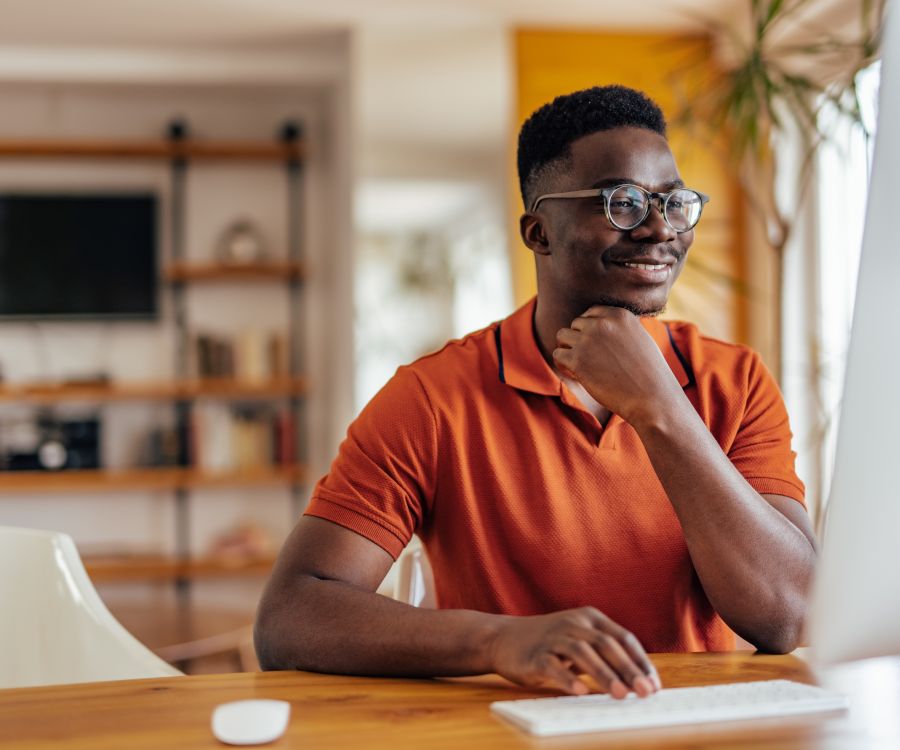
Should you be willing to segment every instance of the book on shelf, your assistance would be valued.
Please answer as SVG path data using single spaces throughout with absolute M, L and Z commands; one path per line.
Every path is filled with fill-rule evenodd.
M 283 408 L 278 411 L 275 423 L 275 460 L 277 465 L 288 466 L 295 464 L 297 455 L 297 424 L 295 415 L 291 409 Z
M 234 377 L 234 362 L 233 349 L 229 340 L 211 335 L 202 334 L 196 337 L 196 367 L 198 378 L 227 378 Z
M 195 368 L 198 378 L 230 378 L 246 382 L 264 382 L 268 380 L 285 377 L 289 374 L 287 338 L 282 334 L 275 332 L 266 333 L 251 329 L 232 337 L 205 333 L 195 336 Z
M 288 407 L 275 408 L 269 405 L 237 406 L 213 402 L 204 402 L 197 405 L 193 411 L 190 429 L 191 437 L 191 464 L 204 471 L 217 472 L 248 470 L 267 467 L 290 466 L 296 464 L 296 423 Z

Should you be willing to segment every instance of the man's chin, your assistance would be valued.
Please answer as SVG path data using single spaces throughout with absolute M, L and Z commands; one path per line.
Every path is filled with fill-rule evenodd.
M 601 296 L 594 301 L 593 305 L 599 305 L 617 307 L 624 309 L 639 317 L 654 317 L 662 314 L 665 310 L 665 302 L 660 306 L 641 305 L 637 303 L 611 297 Z

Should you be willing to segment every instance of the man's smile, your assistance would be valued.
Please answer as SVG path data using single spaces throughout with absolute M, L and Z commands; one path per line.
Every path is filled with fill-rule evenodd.
M 625 259 L 610 259 L 605 261 L 606 267 L 611 270 L 616 277 L 621 277 L 626 283 L 645 285 L 658 285 L 667 283 L 671 278 L 673 270 L 679 259 L 669 254 L 662 257 L 647 255 L 632 257 Z

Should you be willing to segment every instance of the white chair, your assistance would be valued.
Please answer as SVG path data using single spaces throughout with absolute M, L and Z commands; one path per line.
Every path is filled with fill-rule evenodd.
M 424 549 L 420 547 L 407 547 L 397 560 L 397 570 L 393 598 L 413 606 L 432 609 L 436 607 L 435 583 L 432 569 Z
M 183 674 L 154 654 L 130 634 L 110 613 L 101 600 L 87 574 L 72 539 L 65 534 L 18 528 L 0 527 L 0 666 L 0 688 L 170 676 Z

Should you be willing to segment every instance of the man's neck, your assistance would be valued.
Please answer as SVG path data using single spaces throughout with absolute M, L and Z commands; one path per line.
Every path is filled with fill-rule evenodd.
M 573 321 L 589 308 L 580 309 L 573 305 L 561 305 L 548 300 L 539 293 L 538 295 L 534 318 L 534 329 L 538 345 L 542 355 L 549 365 L 553 368 L 552 351 L 557 348 L 556 337 L 559 330 L 570 326 Z

